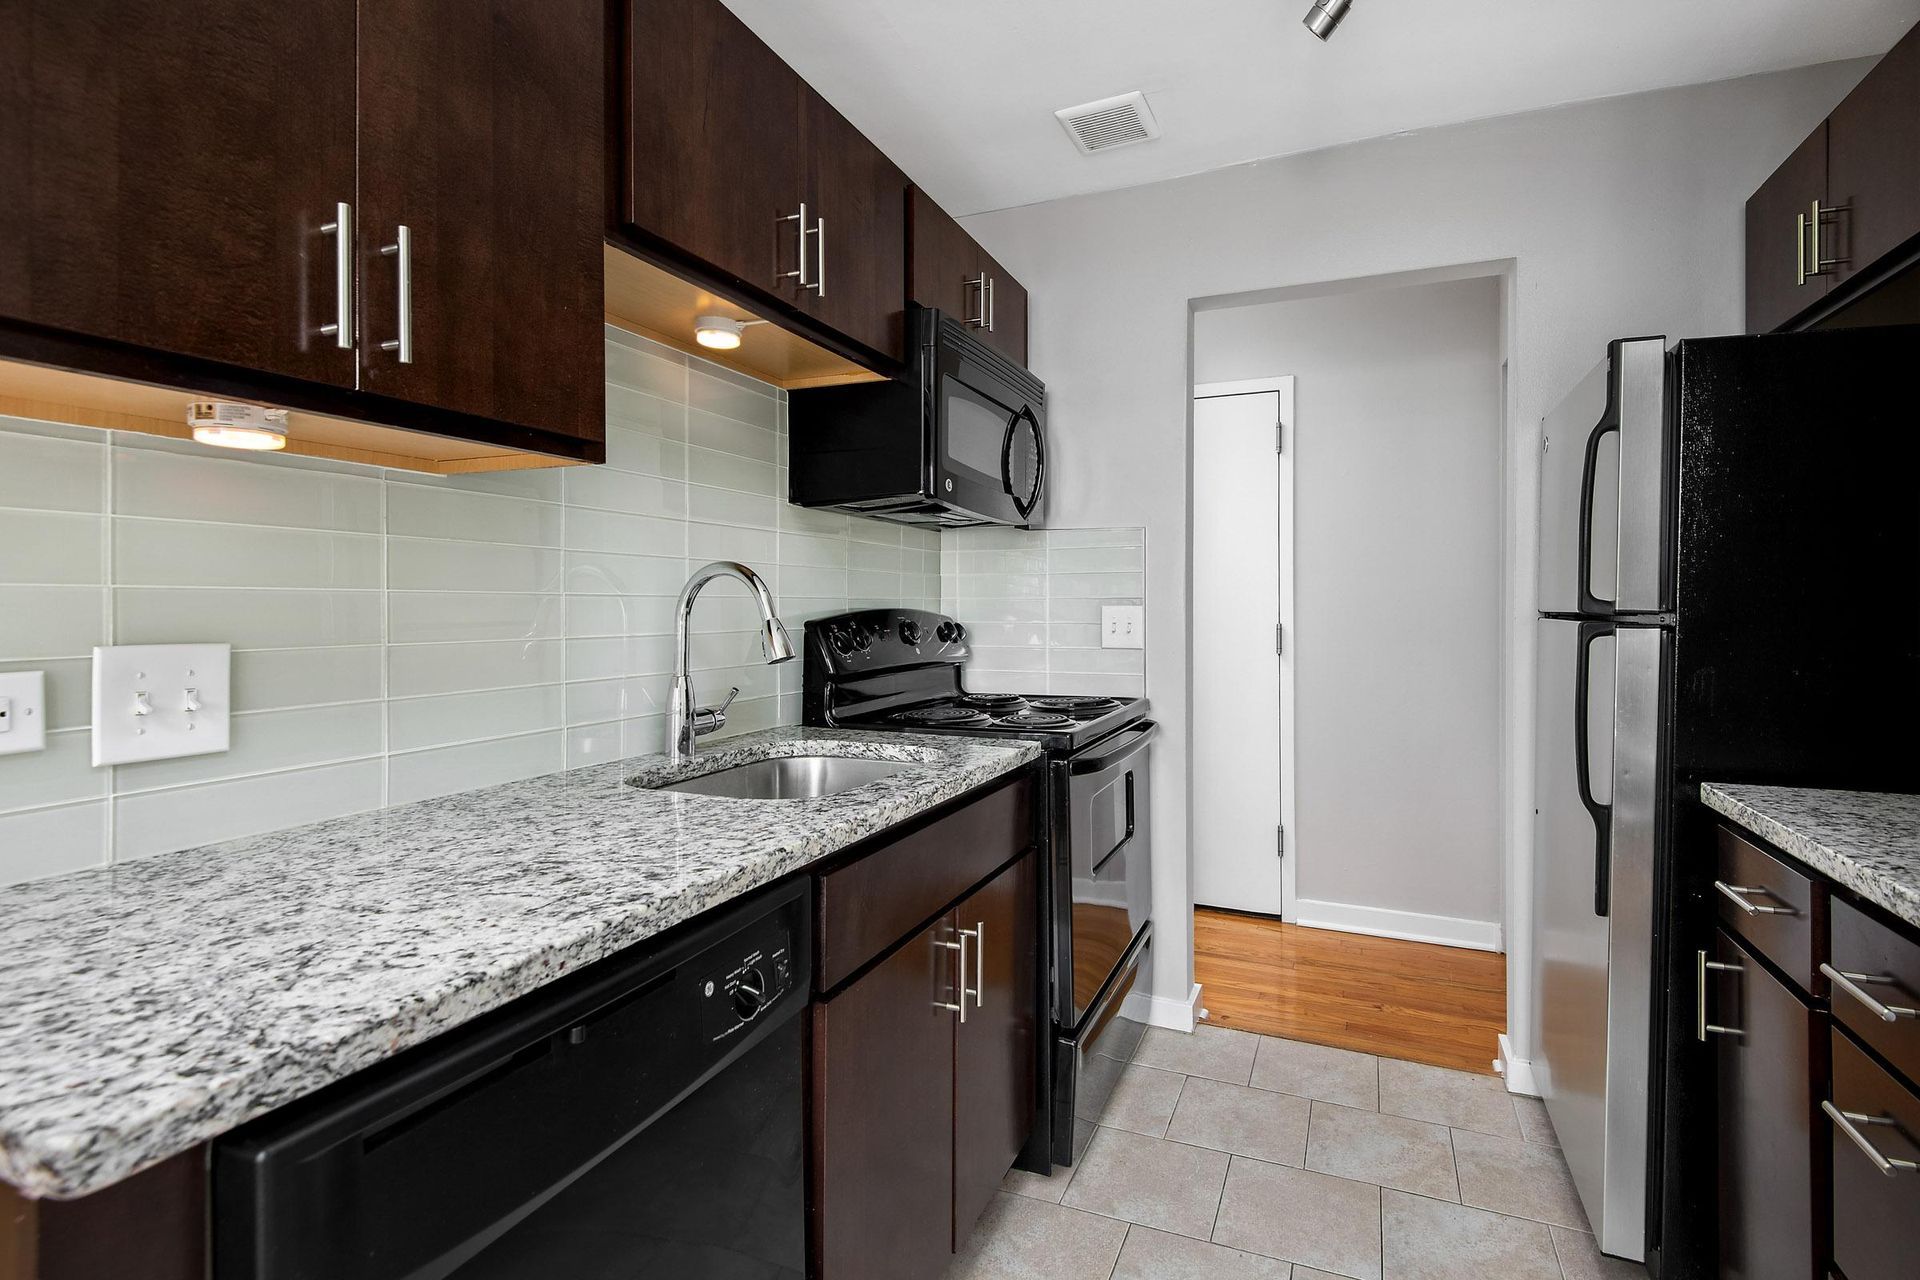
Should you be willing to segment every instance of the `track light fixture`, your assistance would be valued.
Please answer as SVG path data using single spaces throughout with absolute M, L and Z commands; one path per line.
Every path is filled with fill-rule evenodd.
M 1351 6 L 1351 0 L 1316 0 L 1303 21 L 1309 31 L 1323 42 L 1329 39 L 1344 17 Z

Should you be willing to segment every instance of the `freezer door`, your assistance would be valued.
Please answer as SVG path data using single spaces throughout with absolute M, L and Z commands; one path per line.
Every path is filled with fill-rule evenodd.
M 1609 346 L 1609 360 L 1591 372 L 1542 422 L 1540 552 L 1537 574 L 1538 608 L 1543 612 L 1596 616 L 1662 611 L 1669 597 L 1668 536 L 1669 447 L 1665 415 L 1666 386 L 1664 338 L 1619 340 Z
M 1652 859 L 1657 793 L 1660 675 L 1666 632 L 1599 621 L 1542 619 L 1537 625 L 1538 656 L 1534 860 L 1535 1025 L 1540 1029 L 1534 1072 L 1588 1215 L 1604 1252 L 1639 1260 L 1644 1254 L 1652 952 Z

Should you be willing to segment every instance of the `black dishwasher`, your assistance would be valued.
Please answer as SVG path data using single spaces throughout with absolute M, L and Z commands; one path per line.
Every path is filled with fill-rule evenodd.
M 228 1135 L 214 1156 L 215 1280 L 642 1280 L 802 1280 L 805 1268 L 802 1018 L 809 982 L 809 895 L 804 879 L 634 948 Z

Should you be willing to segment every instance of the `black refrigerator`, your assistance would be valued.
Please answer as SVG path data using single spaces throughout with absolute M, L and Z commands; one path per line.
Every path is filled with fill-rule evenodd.
M 1532 1066 L 1601 1249 L 1645 1262 L 1660 1280 L 1712 1274 L 1716 1204 L 1710 1054 L 1693 1036 L 1692 950 L 1710 944 L 1711 828 L 1697 795 L 1705 780 L 1920 791 L 1920 327 L 1688 340 L 1626 339 L 1543 422 L 1538 593 L 1532 961 Z

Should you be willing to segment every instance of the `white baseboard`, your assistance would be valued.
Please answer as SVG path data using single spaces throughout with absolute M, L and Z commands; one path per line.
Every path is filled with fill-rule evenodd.
M 1501 925 L 1497 923 L 1300 898 L 1296 903 L 1297 923 L 1304 926 L 1495 952 L 1503 951 Z
M 1196 982 L 1185 999 L 1151 996 L 1137 992 L 1127 995 L 1122 1006 L 1122 1016 L 1153 1026 L 1191 1033 L 1197 1023 L 1195 1014 L 1202 989 Z
M 1509 1093 L 1540 1097 L 1540 1092 L 1534 1076 L 1533 1065 L 1530 1060 L 1514 1058 L 1510 1039 L 1504 1032 L 1498 1036 L 1498 1057 L 1494 1064 L 1503 1076 Z

